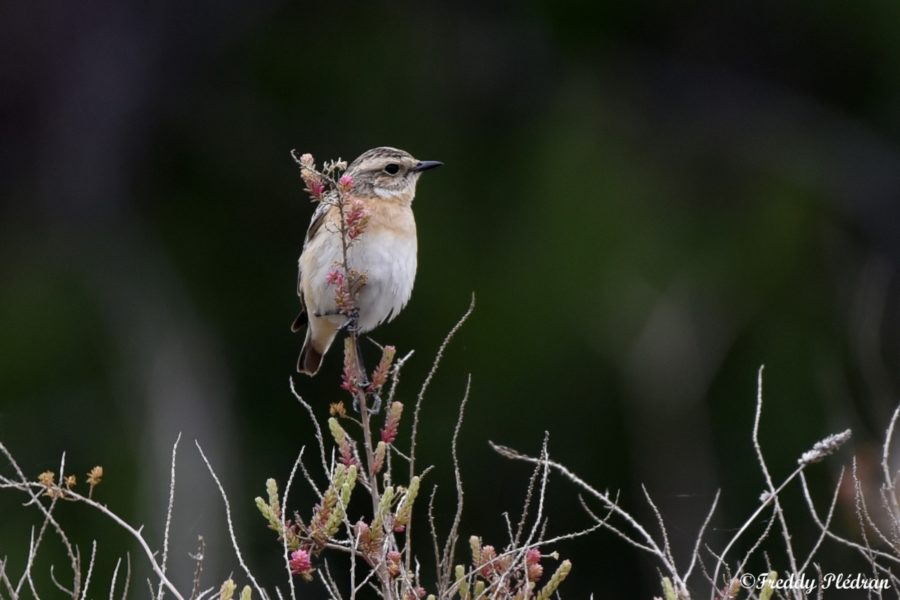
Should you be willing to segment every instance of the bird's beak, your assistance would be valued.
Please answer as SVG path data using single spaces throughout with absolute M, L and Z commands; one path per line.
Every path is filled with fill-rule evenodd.
M 443 163 L 439 161 L 425 160 L 417 163 L 415 167 L 411 170 L 415 172 L 420 172 L 435 168 L 443 165 Z

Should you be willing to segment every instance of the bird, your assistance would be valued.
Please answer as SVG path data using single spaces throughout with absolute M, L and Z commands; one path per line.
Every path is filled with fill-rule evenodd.
M 350 163 L 340 180 L 346 184 L 342 204 L 362 206 L 367 219 L 364 231 L 349 247 L 347 258 L 348 267 L 365 275 L 364 284 L 354 300 L 357 311 L 355 327 L 358 334 L 369 332 L 385 321 L 390 321 L 400 313 L 411 297 L 417 266 L 417 235 L 412 206 L 419 177 L 423 172 L 443 165 L 440 161 L 415 159 L 409 152 L 388 146 L 371 148 Z M 319 371 L 326 353 L 340 330 L 348 325 L 349 317 L 338 308 L 333 280 L 329 276 L 343 260 L 342 236 L 340 232 L 341 212 L 335 202 L 321 201 L 311 219 L 298 262 L 297 292 L 302 309 L 291 327 L 294 332 L 305 330 L 305 338 L 297 364 L 297 372 L 313 376 Z

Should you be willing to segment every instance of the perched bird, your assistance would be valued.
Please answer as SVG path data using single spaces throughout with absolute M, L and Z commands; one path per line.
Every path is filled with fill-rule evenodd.
M 343 194 L 345 206 L 355 202 L 364 209 L 367 220 L 364 231 L 348 250 L 348 267 L 365 275 L 365 283 L 355 300 L 358 316 L 357 333 L 367 333 L 384 321 L 393 319 L 404 307 L 411 296 L 417 265 L 417 244 L 416 227 L 411 205 L 415 195 L 417 182 L 422 172 L 443 165 L 437 161 L 419 161 L 403 150 L 389 147 L 377 147 L 365 152 L 349 165 L 342 179 L 348 185 Z M 326 199 L 320 202 L 311 220 L 299 259 L 298 294 L 302 310 L 291 328 L 296 332 L 307 326 L 304 344 L 298 362 L 297 371 L 313 376 L 318 372 L 324 356 L 339 331 L 349 320 L 337 307 L 333 275 L 335 267 L 342 262 L 343 250 L 338 206 Z

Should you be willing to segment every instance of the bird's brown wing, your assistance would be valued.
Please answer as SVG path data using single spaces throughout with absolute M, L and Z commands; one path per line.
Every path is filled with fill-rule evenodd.
M 304 241 L 304 249 L 320 230 L 326 219 L 326 215 L 333 206 L 330 202 L 320 202 L 315 210 L 310 222 Z M 299 314 L 294 320 L 291 327 L 291 332 L 297 332 L 303 329 L 308 322 L 308 316 L 306 310 L 302 287 L 302 273 L 298 262 L 297 294 L 300 300 L 301 309 Z
M 325 221 L 325 218 L 329 211 L 335 208 L 334 203 L 327 199 L 320 202 L 317 206 L 312 216 L 304 241 L 304 249 L 308 244 L 316 235 Z

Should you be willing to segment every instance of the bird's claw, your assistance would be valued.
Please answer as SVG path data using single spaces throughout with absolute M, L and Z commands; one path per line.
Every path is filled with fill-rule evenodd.
M 379 394 L 374 391 L 366 391 L 370 384 L 360 384 L 360 390 L 359 394 L 354 394 L 353 399 L 353 409 L 358 413 L 360 413 L 359 399 L 361 394 L 368 398 L 371 398 L 373 402 L 371 406 L 367 405 L 367 411 L 371 414 L 377 414 L 380 412 L 382 404 L 382 400 Z
M 380 396 L 377 392 L 373 391 L 369 393 L 373 401 L 373 404 L 370 410 L 371 414 L 377 414 L 380 412 L 382 404 L 382 400 Z

